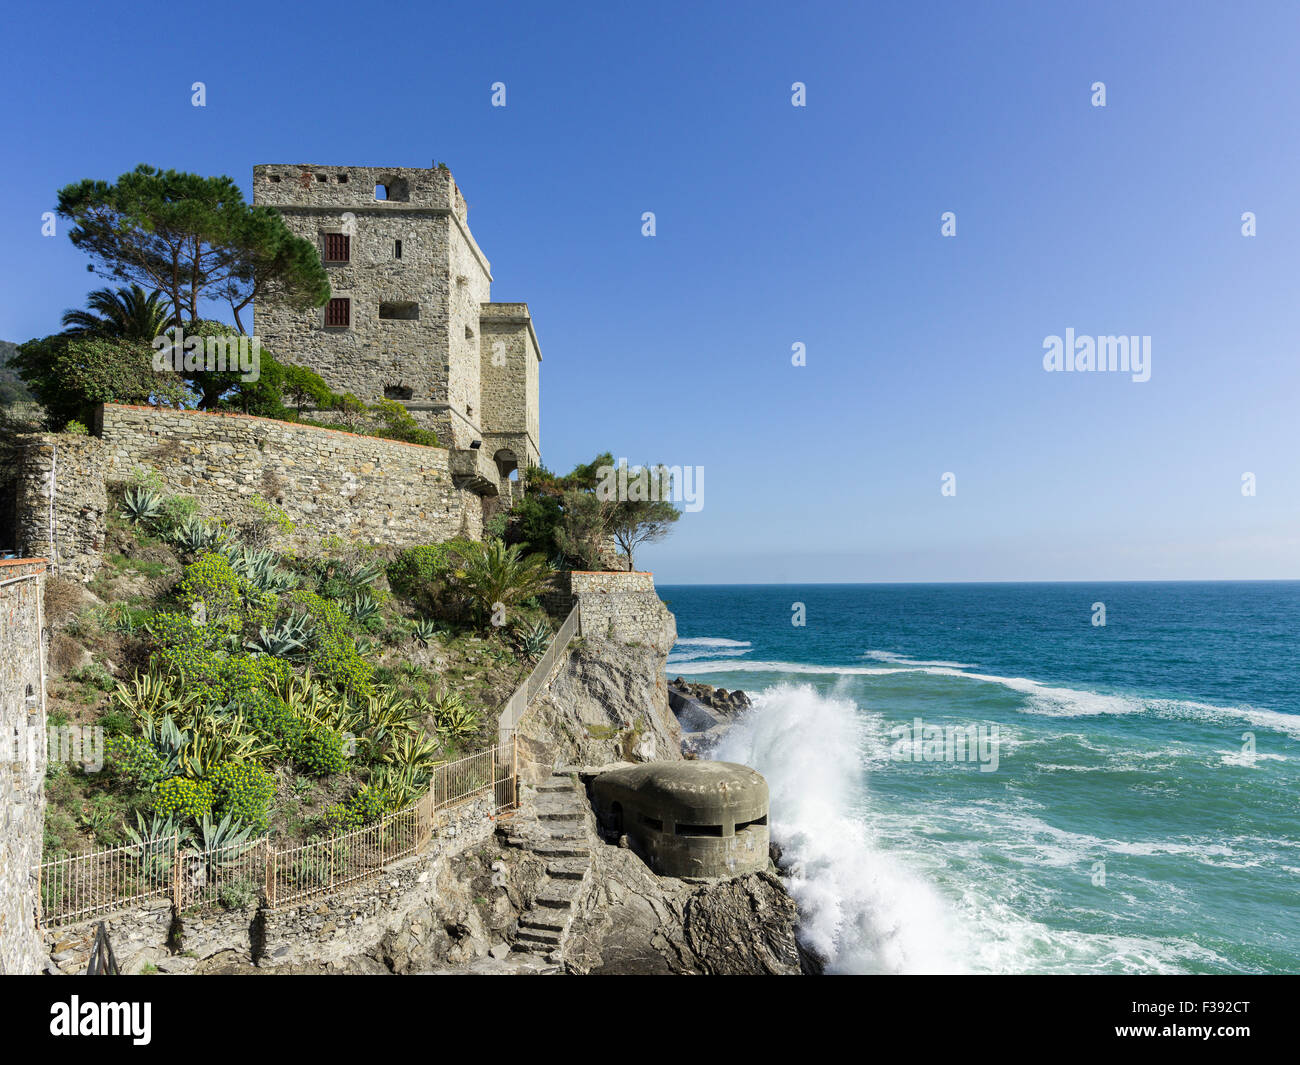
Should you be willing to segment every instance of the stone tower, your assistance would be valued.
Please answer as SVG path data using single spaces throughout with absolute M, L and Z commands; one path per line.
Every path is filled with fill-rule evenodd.
M 254 204 L 276 208 L 294 233 L 316 244 L 329 277 L 332 295 L 327 307 L 299 312 L 276 300 L 273 292 L 255 306 L 254 332 L 276 358 L 312 367 L 337 392 L 351 392 L 369 403 L 385 398 L 400 401 L 416 419 L 434 429 L 445 447 L 478 454 L 453 456 L 465 482 L 506 481 L 513 470 L 539 463 L 539 349 L 526 303 L 490 303 L 491 267 L 469 230 L 467 204 L 448 169 L 266 164 L 254 166 Z

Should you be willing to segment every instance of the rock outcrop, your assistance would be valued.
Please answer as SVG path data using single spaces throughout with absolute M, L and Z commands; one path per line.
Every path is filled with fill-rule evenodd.
M 519 730 L 522 771 L 540 767 L 532 776 L 539 781 L 556 764 L 598 765 L 618 761 L 639 762 L 680 758 L 681 729 L 669 706 L 666 672 L 667 656 L 676 639 L 675 618 L 656 600 L 657 625 L 646 626 L 642 617 L 643 637 L 636 640 L 587 633 L 584 616 L 584 636 L 573 643 L 567 660 L 550 684 L 530 708 Z

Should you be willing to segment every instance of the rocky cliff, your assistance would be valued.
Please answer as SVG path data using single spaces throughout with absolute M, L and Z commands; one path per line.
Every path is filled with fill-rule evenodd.
M 597 625 L 590 635 L 584 603 L 584 636 L 573 643 L 568 659 L 525 716 L 519 731 L 521 760 L 536 778 L 537 771 L 561 764 L 600 765 L 620 761 L 649 761 L 681 758 L 681 729 L 669 705 L 666 677 L 667 657 L 676 639 L 675 617 L 656 599 L 649 607 L 642 606 L 641 623 L 634 640 L 624 634 L 604 635 L 609 630 Z

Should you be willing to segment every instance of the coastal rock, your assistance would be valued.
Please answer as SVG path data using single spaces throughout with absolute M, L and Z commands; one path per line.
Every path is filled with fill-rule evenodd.
M 681 759 L 681 728 L 670 708 L 666 678 L 666 659 L 676 637 L 674 616 L 658 602 L 659 625 L 646 640 L 633 641 L 586 635 L 574 644 L 565 665 L 531 707 L 519 730 L 521 771 L 529 775 L 557 764 L 603 764 L 616 761 L 644 762 L 659 759 Z
M 687 682 L 679 676 L 670 683 L 670 698 L 674 697 L 693 700 L 714 711 L 726 716 L 735 716 L 750 708 L 752 704 L 749 696 L 743 691 L 738 689 L 730 692 L 724 688 L 716 688 L 708 684 Z
M 632 850 L 603 845 L 594 854 L 593 886 L 574 922 L 567 952 L 568 970 L 575 973 L 647 975 L 690 974 L 745 975 L 797 975 L 805 970 L 795 935 L 796 906 L 777 877 L 764 871 L 729 880 L 695 883 L 655 876 Z

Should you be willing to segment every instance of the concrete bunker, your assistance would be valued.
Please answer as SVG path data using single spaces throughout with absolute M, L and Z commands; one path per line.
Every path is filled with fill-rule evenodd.
M 725 762 L 687 761 L 651 763 L 612 770 L 596 776 L 592 786 L 594 808 L 604 829 L 627 836 L 630 844 L 657 875 L 690 878 L 727 878 L 765 869 L 768 863 L 768 787 L 762 775 L 748 766 Z

